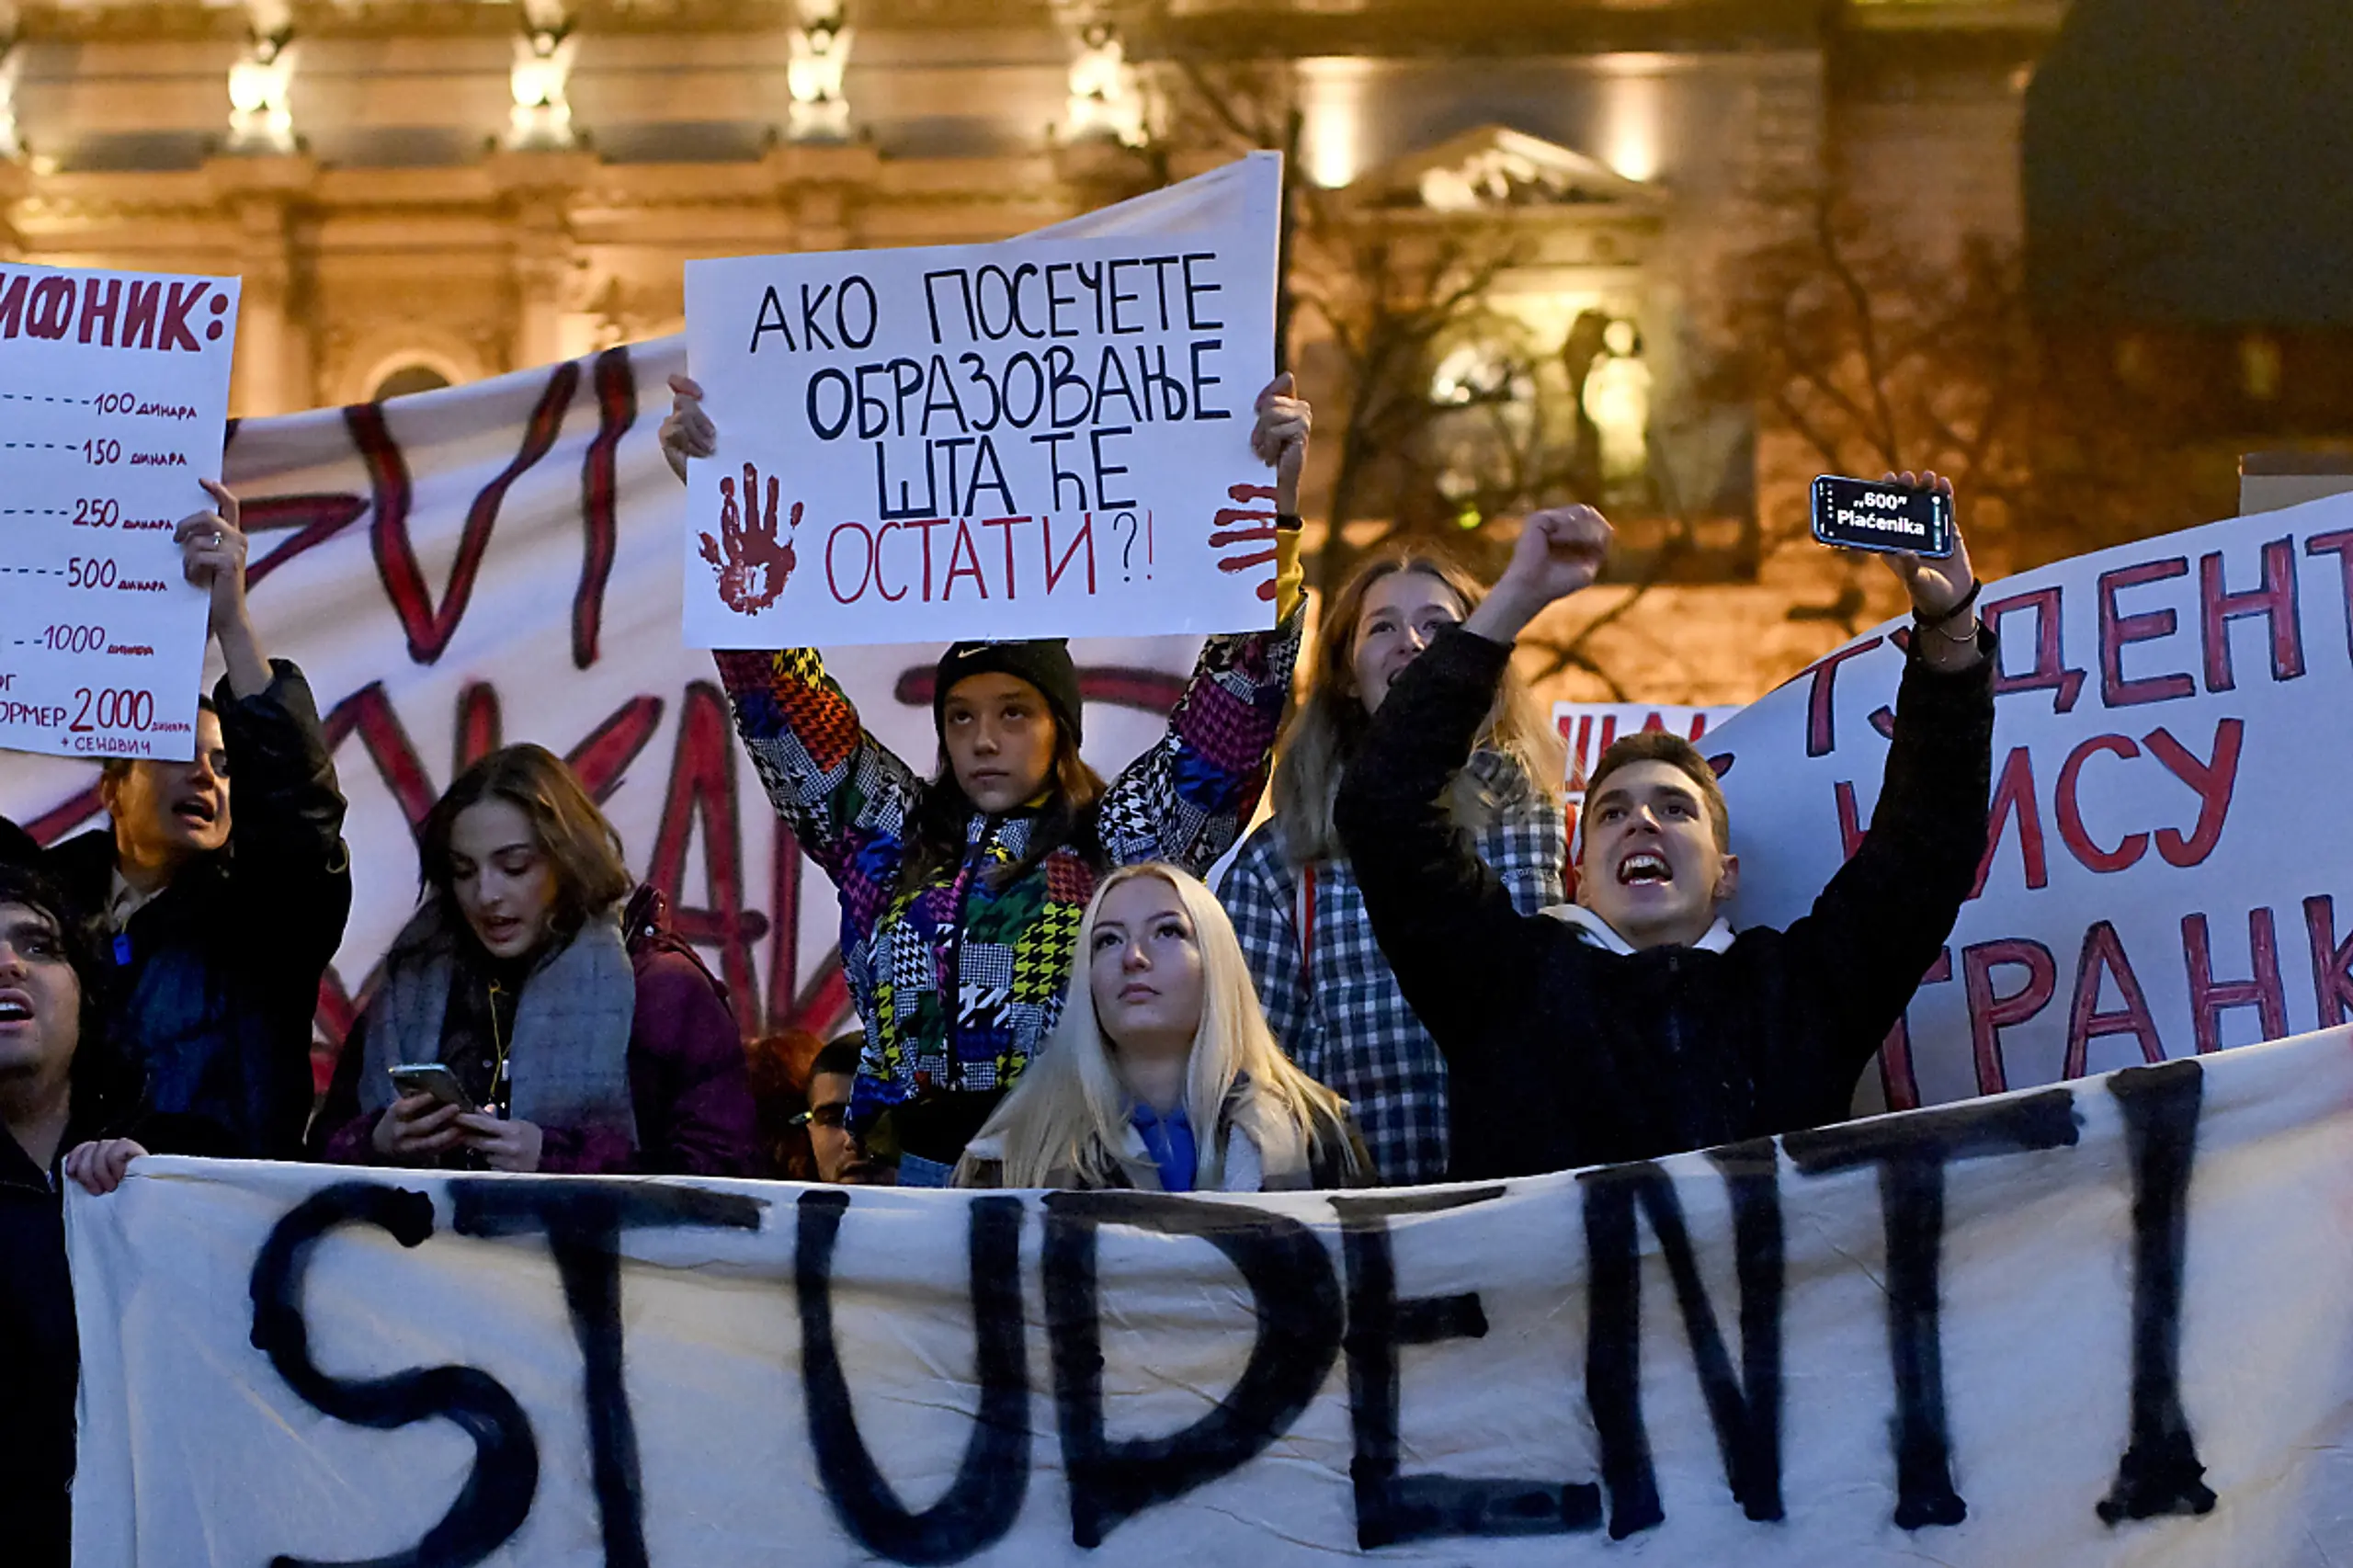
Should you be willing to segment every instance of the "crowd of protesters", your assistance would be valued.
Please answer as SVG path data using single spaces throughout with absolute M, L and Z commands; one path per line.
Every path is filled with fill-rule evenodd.
M 1915 614 L 1881 794 L 1861 847 L 1789 928 L 1732 931 L 1721 914 L 1739 878 L 1724 798 L 1705 758 L 1671 735 L 1621 739 L 1591 771 L 1569 903 L 1559 748 L 1510 665 L 1515 637 L 1538 613 L 1596 579 L 1610 526 L 1584 506 L 1532 515 L 1491 590 L 1434 552 L 1377 554 L 1324 607 L 1305 690 L 1286 725 L 1303 622 L 1296 494 L 1313 415 L 1284 376 L 1261 393 L 1251 446 L 1277 474 L 1277 626 L 1209 640 L 1160 740 L 1108 783 L 1081 758 L 1085 693 L 1060 641 L 957 643 L 938 661 L 930 697 L 939 752 L 928 775 L 877 741 L 812 648 L 717 654 L 739 734 L 781 820 L 839 890 L 842 960 L 860 1030 L 744 1041 L 723 988 L 626 869 L 621 839 L 564 762 L 535 744 L 494 750 L 459 776 L 419 829 L 419 895 L 313 1108 L 311 1017 L 352 903 L 344 806 L 318 711 L 298 667 L 265 654 L 244 602 L 246 540 L 227 490 L 176 533 L 226 672 L 200 711 L 190 762 L 109 762 L 99 787 L 108 825 L 46 849 L 0 821 L 0 1324 L 29 1381 L 0 1406 L 0 1507 L 32 1562 L 63 1562 L 77 1355 L 59 1194 L 69 1180 L 103 1195 L 147 1152 L 517 1172 L 666 1173 L 879 1184 L 1256 1191 L 1509 1176 L 1664 1153 L 1834 1121 L 1955 921 L 1986 841 L 1994 652 L 1964 550 L 1941 562 L 1889 556 Z M 662 444 L 675 469 L 718 457 L 718 426 L 681 377 Z M 1245 841 L 1271 770 L 1272 812 Z M 1201 881 L 1240 843 L 1218 892 Z

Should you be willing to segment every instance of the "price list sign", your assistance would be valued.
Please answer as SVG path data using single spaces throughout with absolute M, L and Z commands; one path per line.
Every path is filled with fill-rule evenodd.
M 212 506 L 198 482 L 220 472 L 239 291 L 237 279 L 11 266 L 0 267 L 0 455 L 9 480 L 0 498 L 0 748 L 84 757 L 189 758 L 206 638 L 208 594 L 185 581 L 173 534 L 180 518 Z

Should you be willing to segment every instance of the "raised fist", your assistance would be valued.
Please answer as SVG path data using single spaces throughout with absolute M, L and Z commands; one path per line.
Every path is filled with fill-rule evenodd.
M 777 602 L 798 562 L 791 539 L 803 517 L 802 503 L 792 504 L 785 538 L 779 540 L 779 482 L 773 475 L 767 482 L 765 513 L 759 506 L 757 470 L 749 462 L 744 464 L 741 506 L 733 480 L 724 477 L 719 482 L 722 501 L 718 540 L 707 532 L 699 535 L 699 556 L 717 570 L 717 589 L 723 603 L 739 613 L 753 613 Z

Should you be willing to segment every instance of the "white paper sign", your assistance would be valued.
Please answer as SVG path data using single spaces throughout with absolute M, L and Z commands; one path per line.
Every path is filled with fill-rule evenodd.
M 190 757 L 207 620 L 207 596 L 185 581 L 173 532 L 180 518 L 211 505 L 197 480 L 219 475 L 240 287 L 236 279 L 10 266 L 0 269 L 0 449 L 7 453 L 8 494 L 0 508 L 0 748 L 74 756 Z
M 1231 631 L 1273 624 L 1273 477 L 1248 449 L 1255 398 L 1270 375 L 1279 163 L 1266 154 L 1245 162 L 1242 216 L 1171 239 L 1160 236 L 1042 234 L 991 245 L 798 255 L 689 262 L 686 280 L 689 361 L 721 431 L 721 458 L 691 465 L 686 552 L 685 639 L 691 647 L 738 647 Z
M 142 1161 L 115 1195 L 65 1199 L 84 1358 L 76 1568 L 381 1562 L 589 1564 L 1315 1565 L 1348 1559 L 1442 1565 L 1733 1564 L 1745 1568 L 2324 1568 L 2353 1558 L 2353 1039 L 2346 1031 L 1662 1161 L 1462 1187 L 1251 1198 L 827 1189 L 760 1183 L 392 1172 L 181 1160 Z
M 1930 1103 L 2330 1027 L 2353 1015 L 2353 818 L 2339 801 L 2353 715 L 2353 495 L 2190 528 L 2055 563 L 1984 586 L 1979 609 L 2002 638 L 1993 752 L 1992 843 L 1973 894 L 1885 1051 L 1877 1087 L 1893 1106 Z M 1723 780 L 1744 871 L 1733 922 L 1782 926 L 1803 911 L 1868 826 L 1881 784 L 1905 628 L 1890 622 L 1835 652 L 1711 733 L 1707 751 L 1733 757 Z

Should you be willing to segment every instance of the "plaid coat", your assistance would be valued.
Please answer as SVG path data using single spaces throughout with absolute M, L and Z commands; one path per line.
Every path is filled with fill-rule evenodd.
M 908 830 L 925 779 L 863 729 L 853 706 L 812 649 L 717 653 L 737 728 L 775 808 L 839 892 L 843 970 L 867 1035 L 851 1114 L 865 1122 L 926 1086 L 981 1091 L 1010 1086 L 1054 1024 L 1064 996 L 1079 921 L 1104 867 L 1165 859 L 1201 874 L 1231 846 L 1256 808 L 1290 683 L 1301 623 L 1295 614 L 1276 631 L 1211 638 L 1162 739 L 1118 777 L 1098 803 L 1097 827 L 1104 864 L 1093 864 L 1073 845 L 1056 849 L 1021 880 L 993 889 L 984 873 L 1023 858 L 1035 818 L 1027 812 L 970 818 L 963 859 L 909 889 L 899 884 Z
M 1448 1076 L 1445 1060 L 1408 1004 L 1373 934 L 1352 866 L 1344 858 L 1316 864 L 1310 941 L 1302 944 L 1301 872 L 1289 862 L 1279 819 L 1269 819 L 1246 841 L 1220 886 L 1220 898 L 1232 918 L 1275 1037 L 1298 1066 L 1349 1101 L 1383 1182 L 1399 1185 L 1447 1180 L 1449 1155 Z M 1482 751 L 1469 764 L 1507 802 L 1475 841 L 1479 858 L 1497 873 L 1518 910 L 1526 915 L 1563 902 L 1564 818 L 1557 797 L 1506 775 L 1515 767 L 1499 753 Z

